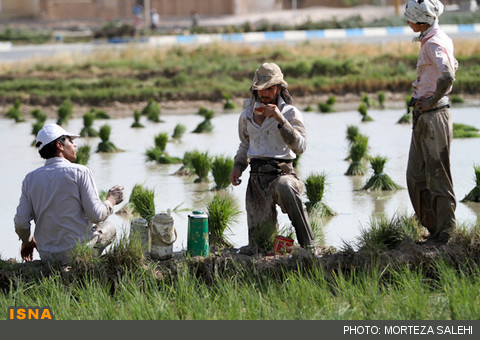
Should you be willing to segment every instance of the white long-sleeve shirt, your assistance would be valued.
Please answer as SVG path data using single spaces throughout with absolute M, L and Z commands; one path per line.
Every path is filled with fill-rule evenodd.
M 246 168 L 248 159 L 259 158 L 295 159 L 297 154 L 300 155 L 305 151 L 307 142 L 306 131 L 301 113 L 297 108 L 286 103 L 280 96 L 277 105 L 279 109 L 287 121 L 282 128 L 278 128 L 278 122 L 273 118 L 266 118 L 261 126 L 254 122 L 253 114 L 254 98 L 245 100 L 244 104 L 245 108 L 240 116 L 238 126 L 240 142 L 235 159 L 235 164 L 241 166 L 242 171 Z
M 104 202 L 100 200 L 91 170 L 82 165 L 72 163 L 64 158 L 56 157 L 47 160 L 45 165 L 27 174 L 23 182 L 21 196 L 14 220 L 16 232 L 25 243 L 31 239 L 31 221 L 35 220 L 35 228 L 34 235 L 37 245 L 37 249 L 41 256 L 43 252 L 52 253 L 62 252 L 73 248 L 78 241 L 90 240 L 92 236 L 92 223 L 97 223 L 103 221 L 113 213 L 113 205 L 108 200 Z

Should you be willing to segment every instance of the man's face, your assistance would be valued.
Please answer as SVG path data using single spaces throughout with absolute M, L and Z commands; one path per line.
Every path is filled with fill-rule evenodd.
M 407 22 L 407 23 L 415 33 L 420 32 L 424 32 L 427 28 L 428 30 L 429 25 L 425 24 L 419 24 L 408 21 Z
M 61 145 L 61 142 L 59 145 L 60 149 L 62 152 L 64 157 L 71 162 L 74 162 L 76 159 L 76 154 L 77 150 L 76 149 L 76 145 L 71 138 L 72 137 L 67 137 L 65 141 L 65 145 Z
M 257 93 L 259 98 L 262 103 L 267 104 L 276 104 L 277 96 L 280 91 L 280 86 L 278 85 L 274 85 L 270 87 L 262 90 L 258 90 Z

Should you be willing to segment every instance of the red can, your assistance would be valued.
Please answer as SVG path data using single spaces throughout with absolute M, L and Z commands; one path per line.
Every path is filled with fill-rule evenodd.
M 291 252 L 291 248 L 294 244 L 294 240 L 280 235 L 276 235 L 274 239 L 273 247 L 272 252 L 277 255 L 283 255 Z

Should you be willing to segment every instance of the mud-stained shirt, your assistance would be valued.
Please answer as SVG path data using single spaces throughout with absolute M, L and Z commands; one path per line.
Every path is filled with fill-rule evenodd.
M 412 84 L 414 89 L 413 94 L 413 98 L 423 98 L 430 97 L 434 94 L 437 84 L 437 80 L 445 73 L 450 73 L 454 75 L 458 67 L 458 63 L 454 56 L 454 47 L 451 39 L 435 24 L 431 31 L 421 40 L 421 48 L 417 64 L 417 80 Z M 452 91 L 452 86 L 447 90 L 447 94 Z M 444 98 L 447 102 L 442 104 L 448 103 L 448 98 Z
M 294 159 L 305 151 L 307 143 L 306 131 L 301 112 L 295 107 L 286 103 L 280 96 L 277 105 L 286 120 L 285 124 L 280 129 L 277 121 L 273 118 L 266 118 L 260 126 L 254 122 L 253 110 L 254 102 L 253 98 L 244 101 L 244 109 L 239 118 L 238 128 L 240 143 L 235 158 L 235 165 L 241 167 L 242 171 L 247 167 L 248 159 L 257 158 L 261 158 Z
M 34 220 L 35 224 L 34 235 L 39 253 L 45 252 L 52 253 L 62 252 L 73 248 L 78 241 L 89 241 L 92 237 L 92 223 L 98 223 L 104 220 L 113 213 L 113 205 L 107 199 L 104 203 L 100 200 L 91 170 L 82 165 L 76 164 L 60 157 L 55 157 L 47 160 L 45 165 L 27 174 L 22 184 L 22 190 L 14 221 L 17 234 L 25 243 L 31 239 L 31 221 Z

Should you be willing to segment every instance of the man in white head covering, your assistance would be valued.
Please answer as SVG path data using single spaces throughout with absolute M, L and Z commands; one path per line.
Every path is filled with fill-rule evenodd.
M 433 246 L 439 246 L 447 242 L 455 225 L 455 214 L 456 202 L 450 169 L 450 147 L 453 133 L 448 94 L 451 92 L 458 64 L 454 56 L 454 47 L 452 41 L 439 27 L 438 20 L 443 11 L 443 4 L 437 0 L 409 0 L 405 9 L 405 19 L 414 32 L 421 33 L 416 40 L 422 44 L 417 65 L 417 78 L 413 83 L 413 92 L 410 104 L 413 108 L 413 127 L 407 171 L 407 184 L 411 201 L 417 216 L 422 224 L 430 233 L 427 243 Z
M 113 241 L 116 231 L 115 226 L 106 220 L 113 212 L 113 206 L 122 202 L 124 188 L 120 186 L 114 186 L 108 191 L 107 198 L 104 202 L 100 200 L 91 170 L 84 166 L 74 163 L 76 156 L 76 145 L 73 140 L 81 136 L 66 131 L 60 126 L 56 124 L 47 124 L 38 133 L 36 139 L 36 145 L 42 158 L 46 159 L 45 165 L 27 174 L 22 184 L 22 190 L 14 221 L 16 232 L 22 241 L 21 256 L 26 261 L 32 261 L 35 247 L 42 261 L 49 263 L 68 264 L 73 250 L 79 242 L 83 242 L 99 255 L 109 243 Z M 31 220 L 35 221 L 35 231 L 31 231 Z
M 234 166 L 230 176 L 231 183 L 235 186 L 239 185 L 242 172 L 250 165 L 250 174 L 246 196 L 246 204 L 249 245 L 241 249 L 242 253 L 251 254 L 260 250 L 264 244 L 266 236 L 275 232 L 278 227 L 276 204 L 280 206 L 283 212 L 287 213 L 295 229 L 298 242 L 301 246 L 314 252 L 314 241 L 305 206 L 302 200 L 303 185 L 294 172 L 293 165 L 294 159 L 305 151 L 307 141 L 305 128 L 301 112 L 292 105 L 292 99 L 287 89 L 287 83 L 283 78 L 283 74 L 279 66 L 274 63 L 264 63 L 256 70 L 250 90 L 253 96 L 244 102 L 244 109 L 239 118 L 238 127 L 240 142 L 234 161 Z

